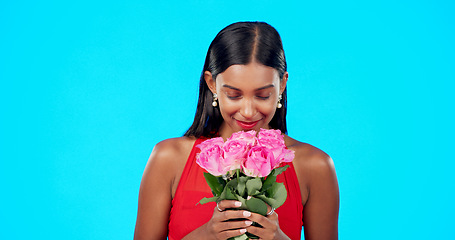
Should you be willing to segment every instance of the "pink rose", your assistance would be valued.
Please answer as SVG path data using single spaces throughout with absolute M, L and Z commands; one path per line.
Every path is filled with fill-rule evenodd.
M 201 149 L 201 152 L 208 148 L 212 147 L 213 145 L 217 145 L 221 147 L 223 146 L 224 142 L 224 141 L 222 137 L 217 137 L 215 138 L 211 138 L 206 140 L 202 142 L 196 146 L 197 148 Z
M 273 153 L 268 149 L 261 146 L 257 145 L 252 147 L 248 153 L 247 159 L 245 161 L 242 166 L 244 172 L 247 176 L 256 177 L 265 177 L 271 172 L 272 168 L 272 163 L 274 160 Z
M 263 129 L 261 128 L 259 133 L 258 134 L 258 140 L 269 141 L 273 141 L 274 144 L 278 145 L 285 146 L 284 137 L 281 133 L 281 131 L 280 130 L 270 129 Z
M 230 138 L 225 142 L 223 146 L 224 158 L 225 163 L 229 166 L 229 170 L 234 170 L 239 169 L 241 168 L 241 164 L 246 160 L 248 152 L 250 148 L 247 141 L 237 140 L 239 139 L 234 138 Z
M 222 149 L 224 141 L 221 137 L 209 139 L 196 146 L 202 151 L 196 155 L 196 163 L 201 167 L 208 171 L 211 175 L 218 176 L 228 173 L 226 172 L 230 169 L 226 165 L 224 161 L 223 154 L 223 149 Z
M 275 162 L 273 168 L 277 168 L 281 163 L 286 162 L 292 162 L 295 156 L 295 152 L 286 148 L 284 148 L 281 153 L 275 160 Z
M 283 135 L 282 135 L 280 130 L 272 130 L 262 129 L 258 134 L 258 144 L 272 151 L 274 159 L 272 163 L 272 168 L 276 168 L 283 162 L 291 162 L 294 158 L 294 151 L 287 149 L 285 144 Z
M 227 141 L 234 139 L 245 142 L 247 144 L 250 146 L 252 146 L 256 144 L 257 143 L 256 132 L 257 131 L 251 130 L 247 132 L 241 131 L 233 133 L 229 139 Z

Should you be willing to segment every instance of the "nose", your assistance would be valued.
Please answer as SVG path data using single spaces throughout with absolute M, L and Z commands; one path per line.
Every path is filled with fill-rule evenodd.
M 249 99 L 244 99 L 244 100 L 241 107 L 240 112 L 240 113 L 244 118 L 249 119 L 250 119 L 255 116 L 256 112 L 255 106 L 253 101 Z

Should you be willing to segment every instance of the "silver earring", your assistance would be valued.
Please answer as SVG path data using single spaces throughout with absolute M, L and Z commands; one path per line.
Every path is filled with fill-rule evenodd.
M 215 107 L 218 105 L 217 100 L 218 100 L 217 95 L 216 93 L 213 93 L 213 99 L 212 106 Z
M 280 93 L 277 105 L 277 108 L 281 108 L 282 106 L 281 102 L 280 101 L 282 100 L 282 96 Z

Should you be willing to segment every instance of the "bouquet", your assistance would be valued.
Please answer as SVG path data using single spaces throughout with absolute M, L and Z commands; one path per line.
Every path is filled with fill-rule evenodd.
M 267 203 L 274 210 L 281 206 L 285 201 L 287 196 L 287 192 L 283 183 L 276 183 L 276 177 L 287 169 L 289 166 L 280 167 L 281 163 L 290 162 L 294 159 L 294 151 L 287 149 L 284 142 L 284 138 L 280 130 L 273 130 L 261 129 L 256 135 L 256 131 L 252 130 L 247 132 L 242 131 L 234 133 L 224 142 L 223 138 L 219 137 L 209 139 L 196 146 L 202 151 L 196 155 L 196 163 L 207 171 L 204 176 L 213 193 L 213 197 L 201 199 L 199 203 L 204 204 L 210 202 L 218 202 L 222 200 L 235 200 L 239 201 L 243 204 L 239 209 L 247 210 L 267 216 Z M 254 239 L 258 237 L 248 232 L 233 239 Z

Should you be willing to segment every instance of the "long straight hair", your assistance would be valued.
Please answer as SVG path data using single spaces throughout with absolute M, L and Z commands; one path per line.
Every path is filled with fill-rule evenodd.
M 220 127 L 223 122 L 219 107 L 212 107 L 213 95 L 206 83 L 204 76 L 204 71 L 209 71 L 215 80 L 217 75 L 223 72 L 232 65 L 246 65 L 252 62 L 253 60 L 263 65 L 276 69 L 279 74 L 281 81 L 287 69 L 287 66 L 281 38 L 276 29 L 264 22 L 237 22 L 226 27 L 219 32 L 211 43 L 208 50 L 200 79 L 199 90 L 199 98 L 195 117 L 192 125 L 183 136 L 206 137 L 212 137 L 217 135 Z M 274 116 L 269 124 L 271 128 L 280 130 L 284 133 L 287 133 L 286 120 L 287 99 L 286 88 L 282 94 L 282 107 L 277 109 Z

